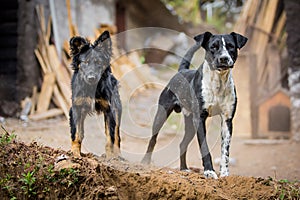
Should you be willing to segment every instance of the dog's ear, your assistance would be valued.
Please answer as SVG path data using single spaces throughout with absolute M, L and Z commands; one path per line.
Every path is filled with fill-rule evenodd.
M 71 55 L 75 55 L 80 52 L 80 51 L 82 48 L 83 47 L 87 44 L 88 44 L 88 41 L 82 37 L 78 36 L 74 36 L 76 37 L 72 37 L 69 42 L 71 53 Z
M 213 34 L 209 32 L 205 32 L 205 33 L 200 34 L 194 37 L 194 39 L 197 43 L 203 47 L 205 47 L 206 44 L 209 40 L 212 35 Z
M 248 40 L 249 39 L 237 33 L 233 32 L 229 34 L 232 35 L 238 48 L 239 49 L 240 49 L 245 45 Z
M 111 55 L 112 53 L 112 43 L 109 32 L 108 31 L 104 31 L 98 38 L 94 43 L 93 45 L 94 47 L 98 47 L 102 48 Z

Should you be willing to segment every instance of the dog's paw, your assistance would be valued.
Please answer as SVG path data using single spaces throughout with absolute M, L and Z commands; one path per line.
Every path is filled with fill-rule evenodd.
M 207 179 L 208 178 L 218 179 L 218 177 L 216 173 L 215 172 L 215 171 L 210 170 L 206 170 L 205 172 L 204 170 L 204 175 Z
M 227 169 L 221 169 L 220 173 L 220 177 L 224 177 L 229 176 L 229 170 Z
M 73 157 L 77 158 L 81 158 L 81 153 L 79 149 L 77 148 L 72 148 L 71 150 Z
M 74 157 L 79 158 L 81 157 L 81 142 L 76 141 L 72 141 L 71 146 L 71 151 Z
M 180 171 L 186 172 L 189 173 L 193 171 L 190 169 L 180 169 Z

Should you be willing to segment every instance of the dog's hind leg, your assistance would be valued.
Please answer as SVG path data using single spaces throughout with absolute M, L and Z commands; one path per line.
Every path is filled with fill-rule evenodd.
M 167 112 L 163 106 L 159 106 L 153 123 L 152 130 L 152 136 L 149 142 L 147 150 L 145 155 L 143 159 L 142 158 L 142 163 L 147 164 L 149 164 L 151 160 L 152 154 L 153 151 L 156 144 L 157 137 L 159 132 L 170 113 Z
M 120 135 L 120 127 L 121 111 L 119 108 L 117 112 L 116 109 L 113 113 L 112 109 L 110 109 L 104 113 L 105 123 L 106 144 L 105 148 L 106 152 L 106 157 L 109 158 L 117 157 L 121 156 L 120 149 L 120 144 L 121 140 Z
M 121 156 L 120 147 L 121 140 L 120 135 L 120 128 L 121 112 L 122 112 L 121 109 L 122 108 L 118 108 L 115 112 L 114 117 L 115 115 L 116 126 L 115 124 L 114 131 L 114 137 L 115 135 L 114 144 L 113 152 L 115 156 Z
M 115 140 L 115 132 L 116 122 L 114 118 L 113 114 L 110 109 L 104 113 L 105 125 L 106 144 L 105 149 L 106 153 L 106 157 L 108 158 L 112 158 L 114 155 L 113 147 Z
M 75 157 L 80 157 L 82 140 L 83 140 L 84 136 L 84 120 L 86 116 L 86 113 L 81 113 L 79 109 L 72 107 L 70 110 L 70 118 L 71 136 L 71 151 Z
M 159 99 L 159 104 L 158 109 L 155 116 L 152 128 L 152 136 L 148 145 L 148 147 L 145 155 L 142 160 L 142 163 L 147 164 L 149 164 L 151 160 L 153 150 L 156 143 L 157 137 L 160 130 L 167 119 L 176 106 L 174 102 L 174 97 L 175 95 L 166 89 L 162 92 L 162 93 Z
M 184 116 L 185 126 L 185 133 L 182 141 L 180 144 L 180 170 L 188 170 L 188 168 L 186 162 L 186 154 L 187 148 L 191 141 L 195 135 L 195 131 L 193 123 L 193 119 L 192 114 L 187 115 L 189 116 Z

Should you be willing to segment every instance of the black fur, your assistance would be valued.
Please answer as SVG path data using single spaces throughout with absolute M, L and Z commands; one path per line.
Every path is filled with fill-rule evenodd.
M 70 39 L 70 46 L 72 58 L 72 67 L 74 71 L 71 84 L 72 88 L 72 106 L 70 110 L 70 124 L 71 130 L 72 150 L 73 154 L 80 155 L 81 145 L 84 135 L 84 121 L 87 114 L 99 113 L 103 112 L 105 120 L 105 131 L 107 138 L 106 151 L 107 155 L 119 154 L 120 142 L 119 130 L 122 108 L 118 90 L 118 82 L 111 72 L 110 62 L 112 53 L 112 45 L 110 36 L 108 31 L 106 31 L 99 36 L 99 38 L 92 44 L 82 37 L 74 37 Z

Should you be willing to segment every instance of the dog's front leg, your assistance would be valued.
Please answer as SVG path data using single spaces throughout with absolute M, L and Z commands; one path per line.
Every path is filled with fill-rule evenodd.
M 222 123 L 221 142 L 221 156 L 220 171 L 220 175 L 221 177 L 228 176 L 229 174 L 229 149 L 231 140 L 232 132 L 232 119 L 229 119 L 222 115 Z
M 76 157 L 80 157 L 82 140 L 83 140 L 84 136 L 84 120 L 86 116 L 86 114 L 81 112 L 81 109 L 73 107 L 70 110 L 70 117 L 71 135 L 71 150 L 74 156 Z
M 204 170 L 204 174 L 206 178 L 212 178 L 217 179 L 218 177 L 213 168 L 211 156 L 207 142 L 206 137 L 206 128 L 205 124 L 207 116 L 207 114 L 202 114 L 199 120 L 194 120 L 194 122 L 197 126 L 198 123 L 197 132 L 197 138 L 201 153 Z

